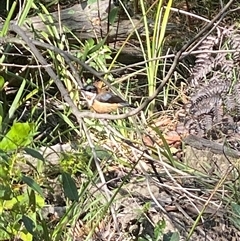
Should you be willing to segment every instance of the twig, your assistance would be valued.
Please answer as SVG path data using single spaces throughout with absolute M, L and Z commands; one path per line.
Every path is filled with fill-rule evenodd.
M 75 115 L 78 121 L 80 127 L 81 126 L 82 126 L 87 138 L 90 147 L 92 151 L 93 156 L 99 175 L 102 183 L 105 184 L 106 182 L 104 175 L 101 169 L 100 164 L 98 160 L 94 145 L 90 136 L 87 128 L 83 120 L 79 114 L 80 112 L 76 106 L 75 106 L 68 93 L 61 81 L 52 69 L 36 47 L 20 27 L 16 25 L 12 25 L 11 30 L 15 32 L 22 37 L 22 38 L 26 43 L 36 58 L 44 67 L 46 71 L 49 75 L 54 81 L 66 102 L 71 106 L 73 114 Z M 103 185 L 106 197 L 110 203 L 111 199 L 107 185 Z M 119 229 L 118 226 L 114 209 L 113 210 L 112 204 L 110 207 L 115 224 L 117 229 Z
M 76 106 L 75 106 L 61 82 L 50 67 L 45 68 L 48 73 L 54 80 L 58 88 L 66 102 L 67 102 L 72 110 L 74 115 L 79 119 L 84 118 L 109 119 L 113 120 L 126 118 L 137 114 L 145 108 L 152 100 L 156 98 L 162 89 L 164 87 L 171 77 L 183 52 L 189 47 L 200 37 L 206 32 L 210 30 L 213 25 L 221 18 L 226 14 L 226 10 L 230 7 L 234 0 L 230 0 L 220 12 L 214 17 L 212 21 L 207 24 L 195 37 L 182 47 L 180 51 L 177 52 L 173 61 L 172 65 L 167 74 L 160 85 L 156 90 L 153 95 L 149 97 L 144 101 L 142 105 L 135 109 L 127 113 L 118 115 L 102 114 L 93 113 L 89 112 L 80 112 Z M 35 45 L 41 46 L 45 48 L 50 46 L 45 44 L 38 41 L 31 41 L 26 35 L 22 29 L 14 24 L 10 26 L 10 29 L 20 35 L 34 53 L 38 52 L 38 57 L 40 57 L 39 62 L 46 65 L 46 62 L 37 49 Z M 57 48 L 53 46 L 51 46 L 51 50 L 55 51 L 63 56 L 67 56 L 70 59 L 75 60 L 80 64 L 86 69 L 88 70 L 100 79 L 106 81 L 101 77 L 99 73 L 91 68 L 83 62 L 80 63 L 79 60 L 68 53 L 61 51 Z M 216 28 L 217 24 L 213 27 Z

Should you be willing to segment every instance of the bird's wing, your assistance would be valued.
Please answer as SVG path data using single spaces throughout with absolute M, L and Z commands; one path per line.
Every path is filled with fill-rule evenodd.
M 101 94 L 97 95 L 96 99 L 101 102 L 108 103 L 123 103 L 127 102 L 123 100 L 123 99 L 116 95 L 110 92 L 105 92 L 103 93 L 99 93 Z

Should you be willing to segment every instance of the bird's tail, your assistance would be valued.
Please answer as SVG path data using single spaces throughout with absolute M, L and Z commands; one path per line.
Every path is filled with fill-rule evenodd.
M 136 108 L 136 106 L 134 106 L 134 105 L 127 102 L 124 102 L 120 104 L 122 105 L 120 106 L 125 107 Z

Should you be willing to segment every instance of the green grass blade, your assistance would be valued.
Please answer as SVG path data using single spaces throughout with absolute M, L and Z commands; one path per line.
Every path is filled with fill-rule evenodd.
M 168 3 L 166 8 L 165 11 L 161 26 L 160 37 L 159 44 L 162 45 L 165 35 L 166 30 L 169 17 L 172 4 L 172 0 L 170 0 Z
M 17 1 L 14 1 L 12 5 L 8 15 L 5 21 L 4 20 L 4 24 L 2 30 L 1 32 L 0 30 L 0 37 L 2 37 L 6 35 L 7 34 L 10 23 L 10 19 L 11 20 L 14 13 L 16 7 Z
M 25 88 L 26 82 L 25 78 L 22 82 L 22 83 L 13 102 L 10 108 L 8 114 L 10 120 L 13 117 L 14 113 L 18 107 L 20 102 L 21 97 Z
M 27 17 L 28 14 L 32 6 L 34 0 L 27 0 L 26 2 L 25 0 L 25 5 L 24 5 L 22 14 L 21 14 L 19 19 L 18 22 L 19 25 L 22 26 Z

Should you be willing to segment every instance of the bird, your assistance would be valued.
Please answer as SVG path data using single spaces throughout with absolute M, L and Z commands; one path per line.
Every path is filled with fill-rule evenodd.
M 133 105 L 124 100 L 120 97 L 107 90 L 100 88 L 96 85 L 92 84 L 91 84 L 84 86 L 81 90 L 81 92 L 86 100 L 90 108 L 91 109 L 96 112 L 101 114 L 106 113 L 110 113 L 117 110 L 118 108 L 125 107 L 130 107 L 135 108 Z

